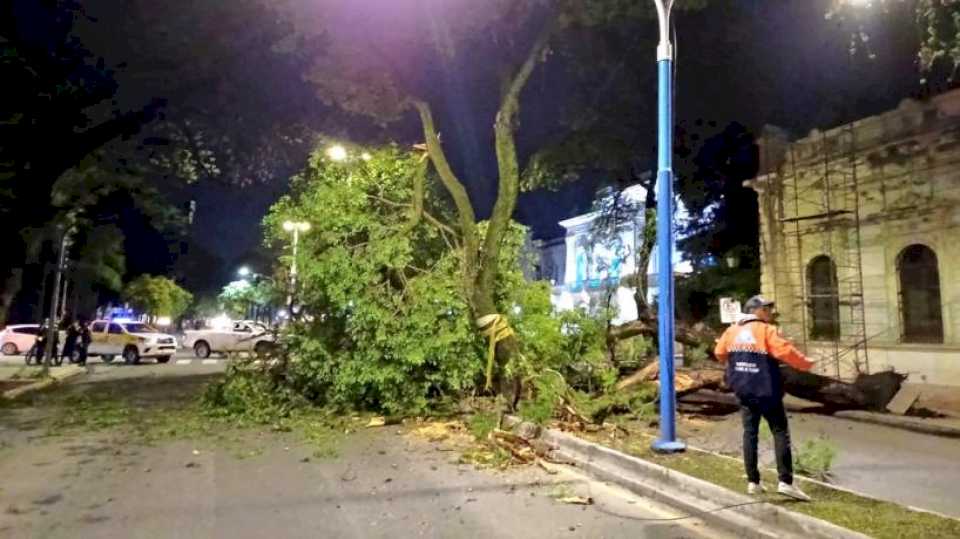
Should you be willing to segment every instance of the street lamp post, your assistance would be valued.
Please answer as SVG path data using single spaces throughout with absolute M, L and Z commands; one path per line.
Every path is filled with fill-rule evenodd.
M 288 221 L 283 222 L 283 229 L 288 232 L 291 232 L 293 237 L 292 242 L 292 258 L 290 274 L 290 291 L 288 295 L 287 304 L 288 310 L 292 313 L 293 301 L 297 283 L 297 264 L 299 236 L 300 232 L 307 232 L 310 228 L 310 223 L 303 221 L 300 222 Z
M 685 445 L 676 439 L 675 412 L 676 407 L 674 357 L 675 330 L 674 325 L 674 290 L 673 257 L 674 250 L 673 165 L 673 90 L 674 48 L 670 38 L 670 18 L 674 0 L 654 0 L 658 14 L 660 39 L 657 49 L 659 87 L 658 106 L 658 165 L 657 188 L 658 286 L 658 327 L 660 378 L 660 437 L 651 446 L 656 452 L 669 453 L 684 451 Z
M 72 225 L 63 226 L 59 244 L 58 260 L 55 273 L 54 286 L 50 308 L 49 324 L 47 328 L 46 344 L 44 352 L 43 364 L 45 371 L 50 365 L 52 360 L 59 352 L 56 348 L 56 339 L 59 329 L 59 309 L 61 289 L 61 282 L 66 264 L 66 253 L 69 246 L 73 229 Z

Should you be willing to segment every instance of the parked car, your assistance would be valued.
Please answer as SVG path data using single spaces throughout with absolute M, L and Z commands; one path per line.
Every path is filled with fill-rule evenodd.
M 0 351 L 5 355 L 15 355 L 25 353 L 33 346 L 40 331 L 40 326 L 35 324 L 8 325 L 0 334 Z
M 104 362 L 112 362 L 118 355 L 128 364 L 138 364 L 142 358 L 154 358 L 159 363 L 167 363 L 177 351 L 177 343 L 175 337 L 160 332 L 148 324 L 133 321 L 99 320 L 90 324 L 91 336 L 91 343 L 87 353 L 101 357 Z
M 202 358 L 207 358 L 212 353 L 253 352 L 259 355 L 265 354 L 271 350 L 275 343 L 275 336 L 266 326 L 260 323 L 251 321 L 236 321 L 230 328 L 222 329 L 186 330 L 183 342 L 184 347 L 193 349 L 196 356 Z

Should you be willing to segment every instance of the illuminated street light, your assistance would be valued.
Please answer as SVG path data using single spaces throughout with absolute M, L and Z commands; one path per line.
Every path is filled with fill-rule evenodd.
M 247 277 L 251 274 L 251 270 L 247 266 L 243 266 L 239 268 L 237 272 L 239 276 L 243 277 Z
M 345 161 L 348 157 L 348 153 L 345 147 L 341 145 L 337 144 L 330 147 L 326 150 L 327 156 L 333 161 L 337 162 L 341 162 Z

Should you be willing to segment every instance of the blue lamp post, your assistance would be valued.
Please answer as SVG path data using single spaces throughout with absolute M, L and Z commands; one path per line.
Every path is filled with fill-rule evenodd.
M 670 39 L 670 18 L 674 0 L 655 0 L 659 20 L 660 40 L 657 51 L 659 85 L 658 128 L 657 223 L 658 255 L 658 328 L 660 377 L 660 438 L 653 443 L 652 450 L 663 453 L 683 452 L 685 445 L 676 439 L 675 410 L 676 406 L 674 356 L 674 290 L 673 257 L 674 248 L 673 167 L 673 83 L 674 49 Z

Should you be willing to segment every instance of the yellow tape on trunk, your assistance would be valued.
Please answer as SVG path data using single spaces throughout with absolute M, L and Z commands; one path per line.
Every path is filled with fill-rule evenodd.
M 486 379 L 485 390 L 489 392 L 492 388 L 493 370 L 496 351 L 496 344 L 515 334 L 506 317 L 499 314 L 492 314 L 480 317 L 476 321 L 477 327 L 483 336 L 488 337 L 488 352 L 486 370 Z

